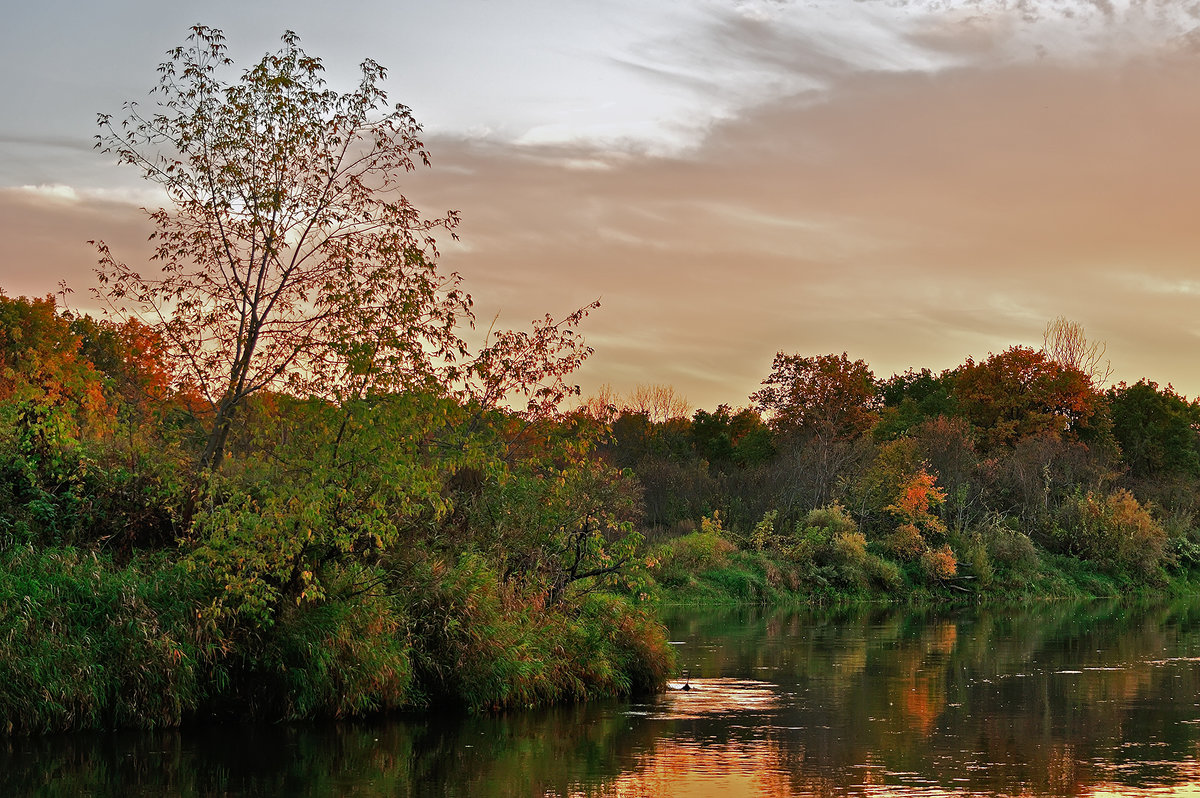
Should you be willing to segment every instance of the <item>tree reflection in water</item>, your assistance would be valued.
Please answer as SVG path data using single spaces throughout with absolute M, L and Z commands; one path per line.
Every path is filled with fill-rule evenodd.
M 1164 605 L 1092 603 L 934 612 L 873 607 L 793 611 L 686 609 L 667 618 L 692 687 L 637 702 L 613 702 L 494 717 L 390 720 L 367 724 L 169 731 L 150 734 L 80 735 L 0 740 L 0 795 L 76 796 L 500 796 L 1083 795 L 1200 794 L 1200 601 Z

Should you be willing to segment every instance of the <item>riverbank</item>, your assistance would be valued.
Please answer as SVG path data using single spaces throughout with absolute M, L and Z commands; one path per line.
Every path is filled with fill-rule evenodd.
M 665 613 L 682 669 L 690 670 L 694 688 L 629 701 L 603 700 L 536 711 L 386 718 L 364 723 L 217 724 L 145 732 L 10 737 L 0 748 L 0 795 L 47 797 L 146 795 L 168 798 L 353 795 L 362 798 L 419 794 L 503 798 L 548 794 L 674 796 L 685 793 L 747 797 L 867 793 L 883 784 L 924 794 L 1063 795 L 1083 784 L 1090 792 L 1129 795 L 1194 790 L 1200 675 L 1193 662 L 1200 640 L 1200 603 L 1195 598 L 1172 601 L 1066 601 L 956 606 L 674 607 Z
M 820 604 L 850 602 L 921 604 L 1062 599 L 1120 598 L 1135 595 L 1187 595 L 1200 593 L 1200 571 L 1191 560 L 1175 555 L 1150 574 L 1141 574 L 1046 550 L 1026 536 L 1004 530 L 987 541 L 954 540 L 952 551 L 967 553 L 949 574 L 931 571 L 922 560 L 894 560 L 884 546 L 854 533 L 842 536 L 828 531 L 788 542 L 760 545 L 711 525 L 706 529 L 660 543 L 652 553 L 658 565 L 654 598 L 659 604 Z
M 802 555 L 774 547 L 744 548 L 711 528 L 651 547 L 652 577 L 642 600 L 596 592 L 551 609 L 501 587 L 502 583 L 480 557 L 409 565 L 407 591 L 354 593 L 346 583 L 323 602 L 286 607 L 265 628 L 215 620 L 203 611 L 211 602 L 211 581 L 161 554 L 117 562 L 110 557 L 72 548 L 12 548 L 0 555 L 0 730 L 10 734 L 125 728 L 166 728 L 197 723 L 361 718 L 389 713 L 440 710 L 474 713 L 578 702 L 659 691 L 676 665 L 660 616 L 671 605 L 940 604 L 1200 593 L 1200 573 L 1177 564 L 1152 584 L 1034 547 L 1020 560 L 931 582 L 917 566 L 906 567 L 852 541 Z
M 0 553 L 0 731 L 11 734 L 93 729 L 173 727 L 197 721 L 303 720 L 363 717 L 389 712 L 439 709 L 472 712 L 521 708 L 660 690 L 675 663 L 662 626 L 648 609 L 617 596 L 594 594 L 549 609 L 507 590 L 479 557 L 464 556 L 454 563 L 427 563 L 408 572 L 405 591 L 354 591 L 339 584 L 324 601 L 284 607 L 269 625 L 255 626 L 205 614 L 212 588 L 207 578 L 159 554 L 118 563 L 109 557 L 78 549 L 17 547 Z

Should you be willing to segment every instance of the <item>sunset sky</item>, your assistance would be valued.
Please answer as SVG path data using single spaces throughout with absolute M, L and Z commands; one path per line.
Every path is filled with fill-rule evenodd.
M 1200 6 L 1177 0 L 822 0 L 761 2 L 726 0 L 398 0 L 347 3 L 211 1 L 202 5 L 48 0 L 7 9 L 0 43 L 0 287 L 9 295 L 44 295 L 67 280 L 73 306 L 90 311 L 95 257 L 86 240 L 102 237 L 131 264 L 144 257 L 149 226 L 138 206 L 160 202 L 135 175 L 91 149 L 97 111 L 119 116 L 123 100 L 145 100 L 163 56 L 197 22 L 224 29 L 235 62 L 246 67 L 293 28 L 310 54 L 323 58 L 334 88 L 350 88 L 360 59 L 369 56 L 390 69 L 388 90 L 423 123 L 434 166 L 412 177 L 408 194 L 428 215 L 459 209 L 461 243 L 443 247 L 443 266 L 464 275 L 482 325 L 522 326 L 546 312 L 560 315 L 599 297 L 603 306 L 583 328 L 596 353 L 577 377 L 586 393 L 607 382 L 620 392 L 641 383 L 671 383 L 697 407 L 746 404 L 779 350 L 809 354 L 847 351 L 884 377 L 913 366 L 941 370 L 1016 344 L 1040 345 L 1044 324 L 1061 314 L 1084 325 L 1090 338 L 1106 340 L 1116 379 L 1168 382 L 1190 397 L 1200 390 Z

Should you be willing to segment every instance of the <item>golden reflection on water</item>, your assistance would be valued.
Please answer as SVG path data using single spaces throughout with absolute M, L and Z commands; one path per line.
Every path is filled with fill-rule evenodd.
M 968 784 L 964 777 L 957 788 L 931 784 L 896 784 L 895 777 L 915 775 L 890 773 L 880 764 L 865 764 L 857 768 L 855 782 L 836 781 L 818 769 L 807 770 L 794 754 L 787 755 L 777 740 L 766 739 L 715 746 L 680 740 L 667 741 L 633 771 L 622 773 L 610 785 L 573 794 L 571 798 L 676 798 L 746 798 L 825 797 L 851 795 L 863 798 L 949 798 L 953 796 L 1008 796 L 1026 798 L 1050 795 L 1077 798 L 1151 798 L 1155 796 L 1200 796 L 1200 770 L 1194 765 L 1188 768 L 1189 781 L 1167 786 L 1134 787 L 1104 782 L 1089 785 L 1077 781 L 1072 751 L 1067 747 L 1055 753 L 1047 781 L 1042 787 L 999 791 Z
M 1057 622 L 1064 628 L 1103 629 L 1051 635 L 1040 618 L 929 619 L 923 624 L 882 623 L 856 631 L 850 626 L 808 630 L 787 619 L 769 621 L 732 667 L 708 648 L 698 648 L 687 664 L 711 670 L 770 672 L 771 680 L 716 678 L 692 680 L 686 692 L 679 681 L 644 714 L 659 729 L 654 740 L 608 784 L 594 785 L 582 795 L 649 798 L 668 796 L 869 796 L 873 797 L 944 796 L 1200 796 L 1199 742 L 1188 742 L 1200 703 L 1200 657 L 1161 655 L 1181 642 L 1163 618 L 1122 625 L 1063 611 Z
M 682 798 L 704 798 L 708 796 L 762 796 L 766 798 L 777 798 L 794 795 L 790 775 L 781 765 L 782 759 L 778 745 L 764 739 L 749 745 L 738 743 L 716 746 L 674 741 L 659 748 L 651 758 L 635 771 L 621 774 L 607 791 L 591 794 L 624 798 L 644 798 L 648 796 L 678 796 Z
M 766 682 L 731 678 L 691 679 L 689 690 L 673 687 L 666 693 L 658 716 L 665 720 L 684 720 L 710 715 L 731 715 L 743 712 L 766 711 L 778 708 L 780 700 L 775 686 Z
M 778 730 L 768 724 L 755 727 L 749 739 L 730 740 L 720 743 L 677 737 L 664 739 L 631 770 L 623 773 L 606 789 L 588 794 L 626 798 L 642 798 L 646 796 L 679 796 L 683 798 L 704 798 L 708 796 L 762 796 L 772 798 L 793 795 L 793 786 L 779 742 L 772 737 Z M 690 679 L 688 690 L 681 689 L 683 683 L 675 683 L 656 705 L 652 718 L 658 721 L 677 723 L 715 717 L 741 719 L 751 722 L 756 718 L 779 709 L 782 700 L 774 684 L 754 680 L 730 678 Z

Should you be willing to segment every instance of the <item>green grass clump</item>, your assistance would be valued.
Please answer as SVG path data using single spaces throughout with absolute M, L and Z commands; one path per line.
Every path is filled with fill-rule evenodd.
M 206 676 L 202 664 L 210 654 L 188 618 L 194 611 L 195 585 L 181 569 L 155 558 L 116 567 L 104 557 L 72 548 L 39 550 L 18 546 L 0 553 L 0 730 L 11 732 L 42 732 L 127 726 L 159 727 L 177 725 L 204 697 Z
M 410 706 L 414 699 L 414 670 L 402 602 L 392 595 L 367 589 L 355 590 L 356 586 L 370 584 L 371 574 L 352 570 L 336 581 L 326 601 L 282 607 L 271 628 L 260 630 L 238 649 L 242 664 L 240 684 L 231 693 L 244 705 L 251 704 L 253 714 L 268 718 L 299 719 L 360 717 Z

